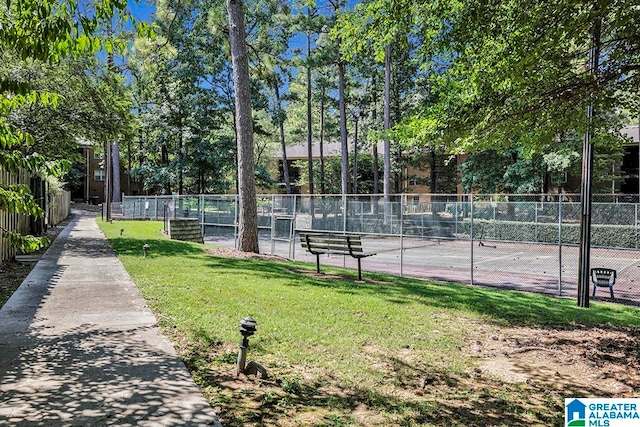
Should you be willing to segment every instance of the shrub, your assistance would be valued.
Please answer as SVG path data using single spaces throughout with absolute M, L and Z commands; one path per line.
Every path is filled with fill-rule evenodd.
M 480 238 L 490 240 L 543 243 L 558 243 L 558 224 L 550 223 L 543 223 L 508 221 L 474 220 L 474 239 Z M 596 246 L 619 248 L 637 248 L 637 244 L 640 239 L 640 233 L 633 227 L 621 225 L 609 225 L 593 224 L 591 232 L 591 245 Z M 580 236 L 580 224 L 574 223 L 562 223 L 562 244 L 579 244 Z M 470 220 L 466 219 L 458 224 L 459 237 L 469 237 L 470 231 Z

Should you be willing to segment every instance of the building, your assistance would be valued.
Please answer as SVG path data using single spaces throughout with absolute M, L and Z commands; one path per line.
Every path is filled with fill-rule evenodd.
M 69 183 L 70 185 L 72 200 L 78 202 L 85 202 L 95 204 L 99 204 L 105 202 L 105 178 L 104 159 L 103 150 L 96 150 L 95 146 L 91 142 L 85 141 L 80 141 L 80 145 L 79 152 L 83 161 L 74 166 L 80 173 L 81 178 Z M 127 171 L 123 166 L 122 162 L 119 162 L 120 166 L 120 188 L 119 192 L 128 195 L 136 195 L 140 194 L 140 183 L 129 176 Z
M 396 186 L 393 193 L 406 193 L 423 194 L 430 193 L 432 189 L 431 178 L 434 169 L 436 174 L 435 193 L 457 194 L 458 190 L 458 177 L 459 173 L 457 156 L 444 155 L 430 153 L 420 154 L 410 160 L 406 157 L 406 164 L 401 172 L 397 172 L 392 178 Z M 292 194 L 309 193 L 309 188 L 307 184 L 300 186 L 295 184 L 303 173 L 295 162 L 308 160 L 308 147 L 304 145 L 293 145 L 287 147 L 287 162 L 289 166 L 289 172 L 292 189 Z M 341 144 L 337 142 L 323 143 L 323 155 L 325 159 L 341 157 Z M 284 176 L 282 164 L 282 155 L 279 150 L 276 159 L 279 176 L 278 180 L 280 189 L 284 192 Z M 320 156 L 319 144 L 312 145 L 312 156 L 315 162 L 319 162 Z M 350 168 L 353 168 L 353 151 L 349 151 Z M 380 170 L 382 167 L 382 147 L 378 149 L 379 154 Z M 360 154 L 370 154 L 370 148 L 358 150 Z M 380 172 L 379 185 L 382 186 L 382 172 Z M 350 185 L 353 185 L 353 177 L 349 176 Z M 320 192 L 318 183 L 314 192 Z M 371 177 L 367 178 L 371 181 Z
M 640 125 L 630 125 L 622 129 L 621 133 L 629 139 L 629 143 L 624 146 L 624 153 L 620 170 L 622 176 L 622 180 L 618 189 L 621 194 L 640 194 Z
M 413 202 L 418 203 L 425 203 L 430 202 L 432 198 L 431 194 L 439 194 L 438 200 L 451 196 L 462 195 L 464 191 L 460 185 L 460 165 L 466 160 L 467 155 L 436 154 L 429 151 L 424 153 L 405 154 L 405 165 L 398 180 L 398 174 L 392 178 L 396 184 L 393 193 L 414 194 Z M 607 182 L 601 183 L 597 191 L 603 193 L 634 195 L 640 194 L 640 129 L 638 125 L 630 125 L 623 128 L 621 132 L 628 140 L 624 147 L 622 161 L 612 165 L 612 174 L 620 178 Z M 309 193 L 308 186 L 304 185 L 300 187 L 295 185 L 302 172 L 295 165 L 296 161 L 306 161 L 308 157 L 306 145 L 295 145 L 287 147 L 287 157 L 293 193 Z M 579 192 L 581 176 L 567 174 L 563 188 L 565 192 Z M 324 158 L 339 157 L 341 152 L 340 143 L 333 142 L 324 144 Z M 284 182 L 281 153 L 277 153 L 277 162 L 278 166 L 280 187 L 284 192 Z M 313 144 L 313 160 L 319 160 L 319 144 Z M 549 186 L 549 192 L 559 189 Z M 382 162 L 381 151 L 379 148 L 380 162 Z M 435 182 L 431 179 L 435 171 Z M 320 193 L 317 186 L 316 193 Z
M 295 162 L 308 160 L 308 147 L 304 145 L 287 146 L 286 152 L 291 186 L 293 194 L 309 194 L 309 188 L 308 184 L 302 185 L 297 184 L 301 178 L 302 172 Z M 340 156 L 341 146 L 339 142 L 323 143 L 323 155 L 325 159 L 332 157 Z M 279 188 L 280 192 L 285 192 L 283 160 L 282 159 L 282 151 L 279 149 L 274 159 L 277 163 Z M 312 147 L 312 159 L 319 161 L 320 157 L 320 149 L 319 144 L 314 143 Z M 315 192 L 318 193 L 317 189 Z

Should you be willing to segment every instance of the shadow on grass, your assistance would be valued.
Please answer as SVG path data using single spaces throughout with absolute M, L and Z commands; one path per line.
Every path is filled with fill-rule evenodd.
M 323 274 L 316 274 L 311 263 L 270 261 L 251 259 L 223 258 L 212 255 L 206 257 L 206 266 L 220 272 L 227 270 L 237 274 L 241 272 L 261 277 L 261 280 L 277 279 L 286 280 L 289 286 L 304 287 L 324 287 L 340 293 L 353 295 L 362 294 L 383 298 L 393 304 L 418 303 L 445 310 L 460 310 L 479 314 L 502 324 L 573 328 L 579 325 L 606 325 L 638 327 L 640 323 L 639 310 L 631 308 L 616 308 L 604 305 L 595 304 L 589 309 L 578 308 L 573 300 L 563 299 L 514 291 L 472 287 L 465 285 L 432 282 L 370 273 L 366 281 L 356 281 L 355 271 L 326 267 Z M 141 255 L 143 243 L 150 244 L 149 257 L 176 256 L 203 257 L 203 247 L 197 244 L 163 238 L 147 239 L 123 236 L 110 238 L 111 245 L 119 255 Z
M 309 286 L 328 288 L 340 293 L 370 295 L 382 298 L 393 304 L 403 304 L 418 303 L 445 310 L 457 310 L 476 313 L 503 324 L 573 328 L 579 325 L 591 326 L 593 325 L 640 326 L 640 318 L 638 309 L 611 307 L 594 303 L 590 309 L 577 307 L 575 301 L 513 291 L 489 289 L 449 283 L 437 283 L 408 278 L 370 275 L 371 279 L 364 281 L 356 281 L 355 272 L 339 269 L 327 268 L 325 274 L 316 274 L 310 264 L 212 257 L 207 266 L 218 271 L 226 270 L 261 275 L 266 281 L 270 278 L 286 279 L 290 286 L 305 287 Z
M 109 239 L 112 246 L 118 255 L 131 255 L 135 256 L 143 254 L 143 245 L 146 244 L 150 245 L 148 252 L 148 257 L 201 255 L 203 251 L 201 247 L 196 244 L 188 242 L 173 240 L 166 238 L 144 239 L 132 237 L 120 236 L 122 237 L 113 237 Z
M 325 420 L 315 425 L 345 425 L 357 421 L 353 418 L 364 411 L 378 417 L 382 414 L 393 414 L 394 424 L 405 425 L 425 424 L 444 425 L 530 425 L 533 417 L 538 425 L 558 425 L 564 412 L 558 392 L 544 394 L 536 390 L 534 401 L 544 400 L 543 404 L 527 402 L 528 391 L 518 388 L 526 386 L 504 384 L 488 378 L 470 378 L 445 372 L 420 370 L 397 358 L 386 356 L 383 365 L 392 367 L 388 380 L 403 392 L 393 396 L 377 389 L 358 386 L 348 389 L 339 388 L 340 379 L 331 378 L 331 385 L 312 385 L 298 387 L 298 393 L 285 392 L 283 384 L 273 384 L 275 393 L 270 394 L 256 387 L 236 388 L 232 397 L 225 397 L 221 404 L 224 424 L 228 426 L 257 425 L 266 420 L 275 421 L 288 417 L 287 411 L 302 412 L 320 408 Z M 478 314 L 499 324 L 561 327 L 569 329 L 595 325 L 636 326 L 640 323 L 639 310 L 597 305 L 588 310 L 578 308 L 573 301 L 521 293 L 373 274 L 368 274 L 366 281 L 355 281 L 355 271 L 325 267 L 325 274 L 316 274 L 313 265 L 305 263 L 226 258 L 202 254 L 202 245 L 163 239 L 142 240 L 123 236 L 111 239 L 118 254 L 134 255 L 141 253 L 141 243 L 151 244 L 150 257 L 191 257 L 203 259 L 202 265 L 212 271 L 211 277 L 224 273 L 258 278 L 258 283 L 267 284 L 273 279 L 304 292 L 313 288 L 323 288 L 339 294 L 350 294 L 378 298 L 393 304 L 418 304 L 438 309 Z M 238 382 L 238 378 L 208 368 L 212 360 L 211 348 L 221 343 L 205 331 L 195 330 L 189 339 L 200 344 L 182 356 L 204 389 L 225 389 L 228 382 Z M 598 394 L 597 390 L 582 389 L 574 390 L 568 379 L 561 390 L 562 395 Z M 609 347 L 613 350 L 634 351 L 632 343 L 623 344 L 602 340 L 598 348 Z M 429 380 L 424 389 L 417 388 L 421 378 Z M 534 381 L 545 385 L 548 379 L 541 375 Z M 515 395 L 523 399 L 508 399 Z
M 517 426 L 530 425 L 533 419 L 537 425 L 557 425 L 564 411 L 560 399 L 549 398 L 547 402 L 529 402 L 524 399 L 512 401 L 509 396 L 522 395 L 521 387 L 483 378 L 459 378 L 446 372 L 429 372 L 431 383 L 424 388 L 413 385 L 401 385 L 403 392 L 391 394 L 365 387 L 345 388 L 334 385 L 302 386 L 294 393 L 286 391 L 287 387 L 281 382 L 257 384 L 248 381 L 242 386 L 234 375 L 216 373 L 212 375 L 205 375 L 202 379 L 206 385 L 224 389 L 226 384 L 236 384 L 233 394 L 222 398 L 221 421 L 228 427 L 269 424 L 285 417 L 290 419 L 299 416 L 308 421 L 308 414 L 312 414 L 319 420 L 309 426 L 330 426 L 359 424 L 355 417 L 363 418 L 374 417 L 373 425 L 467 425 L 475 426 L 486 425 Z M 583 393 L 589 390 L 562 390 L 571 393 Z M 403 364 L 402 370 L 414 370 L 411 366 Z M 415 375 L 420 376 L 427 374 L 416 369 Z

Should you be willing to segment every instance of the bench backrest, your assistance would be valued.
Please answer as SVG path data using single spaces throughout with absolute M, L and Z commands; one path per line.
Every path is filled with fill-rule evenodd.
M 301 244 L 303 248 L 312 251 L 319 251 L 329 253 L 343 254 L 356 253 L 363 253 L 361 237 L 357 235 L 316 234 L 306 233 L 301 233 L 300 238 Z
M 605 268 L 592 268 L 591 271 L 592 282 L 599 286 L 614 286 L 616 279 L 616 270 Z

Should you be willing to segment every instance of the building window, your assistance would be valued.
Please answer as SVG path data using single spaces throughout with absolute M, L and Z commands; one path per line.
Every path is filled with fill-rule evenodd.
M 409 185 L 411 186 L 415 186 L 419 185 L 418 180 L 416 177 L 411 177 L 413 178 L 409 178 Z
M 103 169 L 96 169 L 98 170 L 94 170 L 94 181 L 104 181 L 105 178 Z
M 94 159 L 102 159 L 103 157 L 102 153 L 100 152 L 94 151 L 93 154 Z

